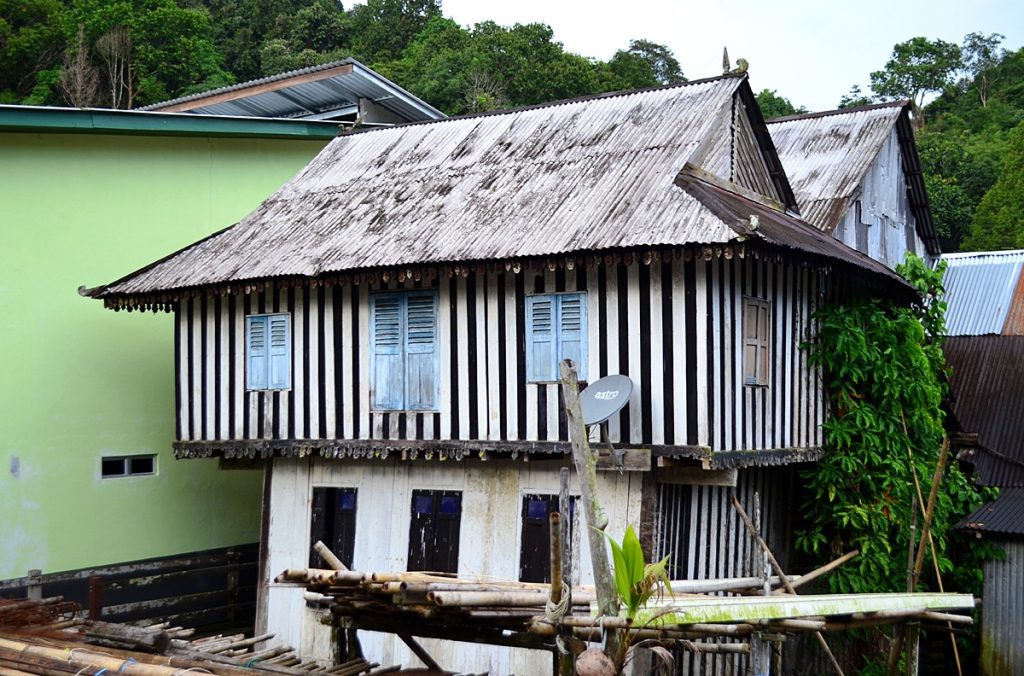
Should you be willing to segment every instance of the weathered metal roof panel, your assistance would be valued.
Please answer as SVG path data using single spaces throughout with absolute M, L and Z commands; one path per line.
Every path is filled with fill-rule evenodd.
M 218 115 L 294 118 L 307 118 L 321 113 L 358 105 L 360 99 L 369 99 L 387 108 L 407 121 L 437 120 L 446 117 L 442 112 L 354 59 L 344 59 L 199 93 L 147 106 L 141 110 L 181 109 L 190 113 Z
M 1003 333 L 1009 311 L 1012 305 L 1024 262 L 1024 250 L 1011 251 L 946 254 L 941 257 L 948 265 L 943 279 L 946 290 L 947 313 L 946 320 L 948 334 L 952 336 L 971 336 Z
M 957 524 L 958 528 L 972 531 L 1016 535 L 1024 535 L 1024 488 L 1003 488 L 997 499 L 985 504 L 963 519 Z
M 278 276 L 314 276 L 327 272 L 396 265 L 526 257 L 639 245 L 727 242 L 735 234 L 673 183 L 678 173 L 724 109 L 727 113 L 740 78 L 722 78 L 680 86 L 579 100 L 506 112 L 367 131 L 338 137 L 299 174 L 239 224 L 109 288 L 107 292 L 127 294 Z
M 769 121 L 768 127 L 805 219 L 827 232 L 834 230 L 843 212 L 831 207 L 808 209 L 804 206 L 826 201 L 842 200 L 844 204 L 855 194 L 865 174 L 891 132 L 903 108 L 903 104 L 887 104 L 825 114 L 803 115 Z
M 962 336 L 946 338 L 942 346 L 952 372 L 950 380 L 954 414 L 964 432 L 978 434 L 980 449 L 971 453 L 966 459 L 974 464 L 976 476 L 983 484 L 1005 486 L 1024 486 L 1024 336 Z

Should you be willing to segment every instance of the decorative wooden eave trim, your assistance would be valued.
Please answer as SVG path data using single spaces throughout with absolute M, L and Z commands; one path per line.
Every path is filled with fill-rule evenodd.
M 316 277 L 294 276 L 256 279 L 138 294 L 120 294 L 108 292 L 101 288 L 93 289 L 79 288 L 80 295 L 103 300 L 105 307 L 117 311 L 172 312 L 180 301 L 205 297 L 210 298 L 261 292 L 269 288 L 309 288 L 397 282 L 403 283 L 410 279 L 417 282 L 456 277 L 468 278 L 471 274 L 540 272 L 561 269 L 571 271 L 579 267 L 593 268 L 599 266 L 632 265 L 635 261 L 645 265 L 674 260 L 705 260 L 743 258 L 748 256 L 767 261 L 785 261 L 825 271 L 831 266 L 809 255 L 749 239 L 722 243 L 679 246 L 669 245 L 572 253 L 541 257 L 394 266 L 324 274 Z
M 182 459 L 219 457 L 224 460 L 265 460 L 277 457 L 297 458 L 316 457 L 333 460 L 384 460 L 388 459 L 438 461 L 477 459 L 483 461 L 501 458 L 514 459 L 522 458 L 558 459 L 572 455 L 570 442 L 552 441 L 421 440 L 351 440 L 265 439 L 260 440 L 178 441 L 173 444 L 174 457 Z M 760 466 L 771 466 L 814 461 L 824 455 L 820 448 L 786 448 L 746 451 L 716 452 L 706 446 L 694 445 L 661 445 L 619 444 L 615 449 L 626 451 L 649 451 L 652 458 L 671 459 L 694 459 L 710 469 L 725 469 Z

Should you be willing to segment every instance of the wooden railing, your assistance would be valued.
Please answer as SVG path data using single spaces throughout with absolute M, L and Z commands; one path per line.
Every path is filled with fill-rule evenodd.
M 119 622 L 159 619 L 184 627 L 201 627 L 217 625 L 252 626 L 255 616 L 258 557 L 258 545 L 249 544 L 183 555 L 49 574 L 33 571 L 24 577 L 0 582 L 0 598 L 63 596 L 65 600 L 78 603 L 90 618 Z

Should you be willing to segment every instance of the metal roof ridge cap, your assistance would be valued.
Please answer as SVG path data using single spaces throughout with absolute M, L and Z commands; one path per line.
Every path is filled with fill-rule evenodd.
M 897 108 L 903 108 L 910 105 L 910 101 L 901 99 L 896 101 L 878 103 L 848 108 L 840 108 L 829 110 L 795 114 L 773 118 L 765 121 L 767 125 L 789 122 L 793 121 L 835 116 L 878 110 L 890 107 Z

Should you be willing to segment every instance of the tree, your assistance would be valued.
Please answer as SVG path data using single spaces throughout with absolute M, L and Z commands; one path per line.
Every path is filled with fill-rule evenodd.
M 1010 133 L 1004 162 L 998 179 L 982 199 L 977 210 L 970 236 L 965 244 L 967 248 L 981 250 L 1024 248 L 1024 121 Z
M 894 46 L 892 55 L 884 69 L 870 74 L 872 92 L 879 98 L 885 100 L 910 99 L 918 126 L 923 128 L 924 122 L 922 107 L 925 97 L 928 93 L 941 91 L 952 84 L 953 75 L 961 68 L 961 51 L 958 45 L 940 40 L 931 41 L 923 37 L 916 37 Z
M 786 98 L 778 95 L 775 90 L 764 89 L 756 95 L 757 102 L 764 118 L 768 119 L 804 113 L 808 112 L 804 106 L 796 107 Z
M 432 17 L 442 17 L 440 0 L 368 0 L 363 4 L 354 6 L 348 13 L 348 25 L 351 32 L 351 46 L 354 56 L 370 64 L 399 59 L 406 48 L 425 27 Z
M 132 42 L 129 29 L 123 26 L 114 26 L 107 33 L 100 37 L 96 44 L 96 50 L 100 55 L 106 67 L 105 79 L 110 95 L 110 106 L 115 109 L 123 107 L 128 109 L 132 108 L 137 84 L 132 65 Z
M 85 108 L 94 105 L 97 97 L 98 83 L 98 72 L 90 60 L 88 47 L 85 40 L 84 27 L 79 25 L 76 46 L 68 49 L 65 55 L 64 66 L 61 72 L 59 82 L 65 101 L 73 107 Z
M 36 86 L 40 73 L 52 69 L 54 76 L 59 69 L 65 45 L 69 43 L 62 29 L 63 4 L 59 0 L 0 0 L 0 103 L 23 103 Z M 53 103 L 57 101 L 55 97 L 46 103 Z
M 848 93 L 842 97 L 837 107 L 840 109 L 864 106 L 873 103 L 872 99 L 863 93 L 859 85 L 853 85 Z
M 665 85 L 682 83 L 686 81 L 679 64 L 671 49 L 664 45 L 642 39 L 630 40 L 629 46 L 626 52 L 640 58 L 649 65 L 655 81 L 659 84 Z
M 984 34 L 973 32 L 964 37 L 962 51 L 963 68 L 970 79 L 969 83 L 977 89 L 982 106 L 987 107 L 990 90 L 992 82 L 991 73 L 1002 60 L 1006 52 L 998 47 L 1006 37 L 997 33 Z

